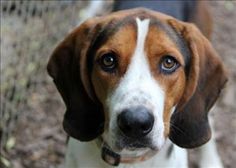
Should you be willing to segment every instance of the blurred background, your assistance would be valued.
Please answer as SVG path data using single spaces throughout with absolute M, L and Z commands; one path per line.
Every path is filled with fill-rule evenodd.
M 62 121 L 65 108 L 63 103 L 51 79 L 47 74 L 46 67 L 49 57 L 55 47 L 66 35 L 70 31 L 82 21 L 91 15 L 88 9 L 89 1 L 75 1 L 71 0 L 63 1 L 48 1 L 44 0 L 36 1 L 6 1 L 1 1 L 1 36 L 0 40 L 1 44 L 1 80 L 0 91 L 1 95 L 0 136 L 0 167 L 25 168 L 54 168 L 63 167 L 64 155 L 66 148 L 66 141 L 67 137 L 62 128 Z M 209 1 L 209 10 L 211 11 L 214 23 L 214 30 L 212 42 L 225 64 L 230 73 L 230 78 L 228 83 L 216 105 L 212 110 L 211 114 L 215 120 L 216 139 L 220 155 L 226 168 L 233 168 L 236 164 L 236 1 Z M 103 9 L 100 14 L 106 14 L 112 7 L 112 0 L 105 2 Z M 194 167 L 194 155 L 191 154 L 192 162 L 192 167 Z

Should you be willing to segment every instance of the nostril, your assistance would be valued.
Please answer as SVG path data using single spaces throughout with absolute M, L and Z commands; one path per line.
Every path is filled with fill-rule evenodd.
M 150 129 L 150 125 L 148 124 L 144 124 L 141 126 L 141 130 L 146 131 L 148 131 Z
M 118 116 L 117 121 L 118 126 L 120 129 L 126 136 L 135 138 L 142 137 L 148 134 L 152 129 L 154 123 L 154 119 L 153 115 L 149 112 L 149 110 L 144 107 L 140 106 L 138 107 L 136 107 L 123 110 Z
M 126 111 L 125 113 L 122 113 L 119 115 L 117 120 L 118 126 L 122 132 L 126 133 L 131 132 L 132 132 L 132 123 L 130 123 L 129 118 L 127 115 Z
M 145 134 L 149 133 L 152 129 L 154 122 L 154 117 L 149 113 L 147 114 L 146 115 L 143 119 L 140 124 L 140 128 L 139 126 L 140 131 L 143 131 L 143 134 Z

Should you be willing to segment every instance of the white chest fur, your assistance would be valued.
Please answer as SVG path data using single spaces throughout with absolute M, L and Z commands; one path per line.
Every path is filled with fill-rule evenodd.
M 102 168 L 111 167 L 111 166 L 104 162 L 101 157 L 101 151 L 97 146 L 96 142 L 95 141 L 87 142 L 80 142 L 72 138 L 70 138 L 66 155 L 66 159 L 65 166 L 67 168 Z M 169 156 L 168 155 L 168 151 L 169 147 L 172 143 L 168 140 L 162 150 L 148 160 L 143 162 L 139 162 L 131 164 L 121 164 L 117 167 L 120 168 L 155 168 L 159 167 L 164 168 L 182 168 L 187 167 L 187 153 L 185 149 L 180 148 L 175 145 L 173 145 L 173 149 Z

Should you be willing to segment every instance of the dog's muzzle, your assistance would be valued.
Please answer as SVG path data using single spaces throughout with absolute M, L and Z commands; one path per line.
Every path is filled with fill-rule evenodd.
M 141 139 L 146 139 L 147 136 L 151 131 L 153 127 L 154 123 L 154 117 L 148 109 L 143 106 L 138 106 L 136 107 L 131 107 L 124 110 L 117 116 L 117 125 L 120 133 L 121 139 L 126 139 L 122 146 L 121 145 L 121 150 L 124 149 L 139 150 L 143 147 L 143 152 L 132 152 L 132 154 L 129 153 L 121 154 L 114 152 L 102 138 L 98 138 L 100 139 L 101 151 L 102 159 L 109 164 L 114 166 L 118 166 L 121 163 L 131 163 L 141 161 L 143 161 L 150 157 L 154 155 L 157 151 L 150 148 L 143 143 L 139 143 Z

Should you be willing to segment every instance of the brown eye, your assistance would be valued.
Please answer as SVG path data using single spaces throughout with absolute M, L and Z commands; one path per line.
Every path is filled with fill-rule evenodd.
M 101 58 L 99 62 L 100 62 L 100 65 L 103 70 L 106 71 L 110 72 L 115 70 L 115 69 L 117 65 L 117 59 L 115 54 L 113 53 L 107 53 L 105 54 L 101 57 Z
M 162 59 L 160 69 L 161 67 L 161 71 L 168 74 L 174 72 L 179 66 L 179 64 L 174 57 L 170 56 L 166 56 Z

